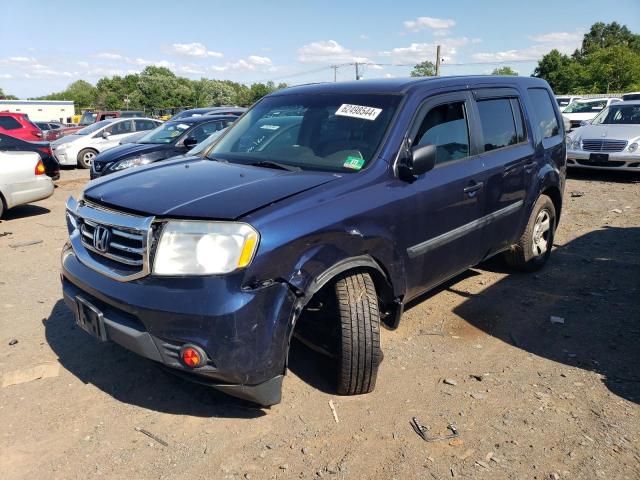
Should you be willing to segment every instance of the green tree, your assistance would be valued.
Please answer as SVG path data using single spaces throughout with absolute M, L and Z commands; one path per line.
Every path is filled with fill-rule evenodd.
M 512 76 L 518 76 L 518 72 L 514 70 L 509 66 L 503 66 L 494 69 L 491 74 L 493 75 Z
M 591 26 L 589 32 L 584 35 L 581 47 L 574 55 L 577 58 L 581 58 L 603 48 L 610 48 L 616 46 L 626 46 L 636 51 L 640 51 L 640 35 L 634 34 L 626 27 L 614 22 L 607 24 L 603 22 L 597 22 Z
M 544 55 L 533 72 L 533 76 L 545 79 L 554 91 L 560 93 L 572 93 L 574 86 L 568 81 L 567 74 L 568 65 L 572 62 L 572 59 L 566 55 L 560 53 L 557 49 L 553 49 L 548 54 Z
M 585 57 L 583 61 L 586 80 L 584 88 L 590 92 L 597 93 L 622 92 L 632 90 L 640 83 L 640 54 L 625 45 L 617 45 L 612 47 L 597 49 Z
M 414 66 L 410 74 L 411 77 L 416 77 L 435 76 L 436 71 L 434 63 L 430 61 L 426 60 Z
M 2 88 L 0 88 L 0 99 L 11 100 L 16 100 L 19 98 L 13 95 L 9 95 L 5 94 Z

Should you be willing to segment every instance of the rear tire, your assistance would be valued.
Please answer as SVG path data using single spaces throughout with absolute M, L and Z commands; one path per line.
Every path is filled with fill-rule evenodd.
M 0 220 L 3 216 L 5 211 L 4 203 L 4 199 L 0 193 Z
M 517 270 L 530 272 L 538 270 L 543 267 L 550 255 L 556 227 L 556 217 L 555 208 L 551 198 L 545 195 L 541 195 L 536 202 L 534 206 L 526 228 L 523 234 L 520 238 L 517 244 L 513 245 L 509 251 L 505 252 L 504 257 L 508 265 Z
M 95 150 L 87 148 L 80 151 L 77 158 L 77 163 L 80 168 L 87 169 L 91 167 L 91 164 L 97 153 Z
M 338 343 L 338 371 L 337 392 L 342 395 L 356 395 L 371 392 L 375 386 L 378 368 L 382 358 L 382 354 L 380 346 L 380 317 L 377 296 L 374 283 L 369 273 L 354 273 L 343 277 L 335 283 L 335 290 L 341 334 Z

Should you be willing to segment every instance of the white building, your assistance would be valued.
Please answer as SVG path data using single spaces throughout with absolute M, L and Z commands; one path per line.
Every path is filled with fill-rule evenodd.
M 17 113 L 26 113 L 31 121 L 58 121 L 64 123 L 72 123 L 71 117 L 75 114 L 74 101 L 31 100 L 0 100 L 0 112 L 7 111 Z

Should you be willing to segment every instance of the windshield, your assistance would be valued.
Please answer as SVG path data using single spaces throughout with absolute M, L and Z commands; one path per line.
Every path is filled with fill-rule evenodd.
M 188 155 L 198 155 L 205 151 L 208 148 L 219 138 L 222 133 L 226 131 L 226 128 L 215 132 L 194 147 L 185 154 Z
M 586 113 L 599 111 L 606 107 L 607 103 L 606 99 L 601 101 L 583 102 L 574 102 L 565 109 L 563 113 Z
M 77 135 L 85 135 L 93 133 L 102 128 L 112 123 L 114 123 L 110 120 L 104 120 L 99 122 L 95 123 L 76 132 L 74 133 Z
M 147 144 L 166 144 L 170 143 L 191 127 L 191 125 L 178 122 L 167 122 L 152 130 L 136 142 L 138 143 Z
M 629 93 L 631 94 L 626 94 L 622 96 L 622 99 L 623 101 L 640 100 L 640 93 Z
M 401 99 L 400 95 L 350 94 L 320 94 L 302 95 L 282 95 L 265 98 L 236 122 L 226 135 L 216 144 L 208 155 L 213 158 L 247 164 L 274 162 L 316 170 L 352 172 L 362 169 L 373 157 L 380 144 Z
M 601 112 L 590 122 L 594 125 L 599 124 L 640 124 L 640 105 L 612 105 Z
M 97 114 L 96 112 L 84 112 L 80 120 L 79 125 L 82 126 L 90 125 L 96 122 Z

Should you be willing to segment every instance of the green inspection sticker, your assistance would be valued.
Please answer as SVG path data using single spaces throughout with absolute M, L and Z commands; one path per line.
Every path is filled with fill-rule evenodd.
M 365 161 L 363 158 L 352 156 L 348 156 L 343 165 L 344 168 L 354 169 L 355 170 L 360 170 L 364 165 Z

